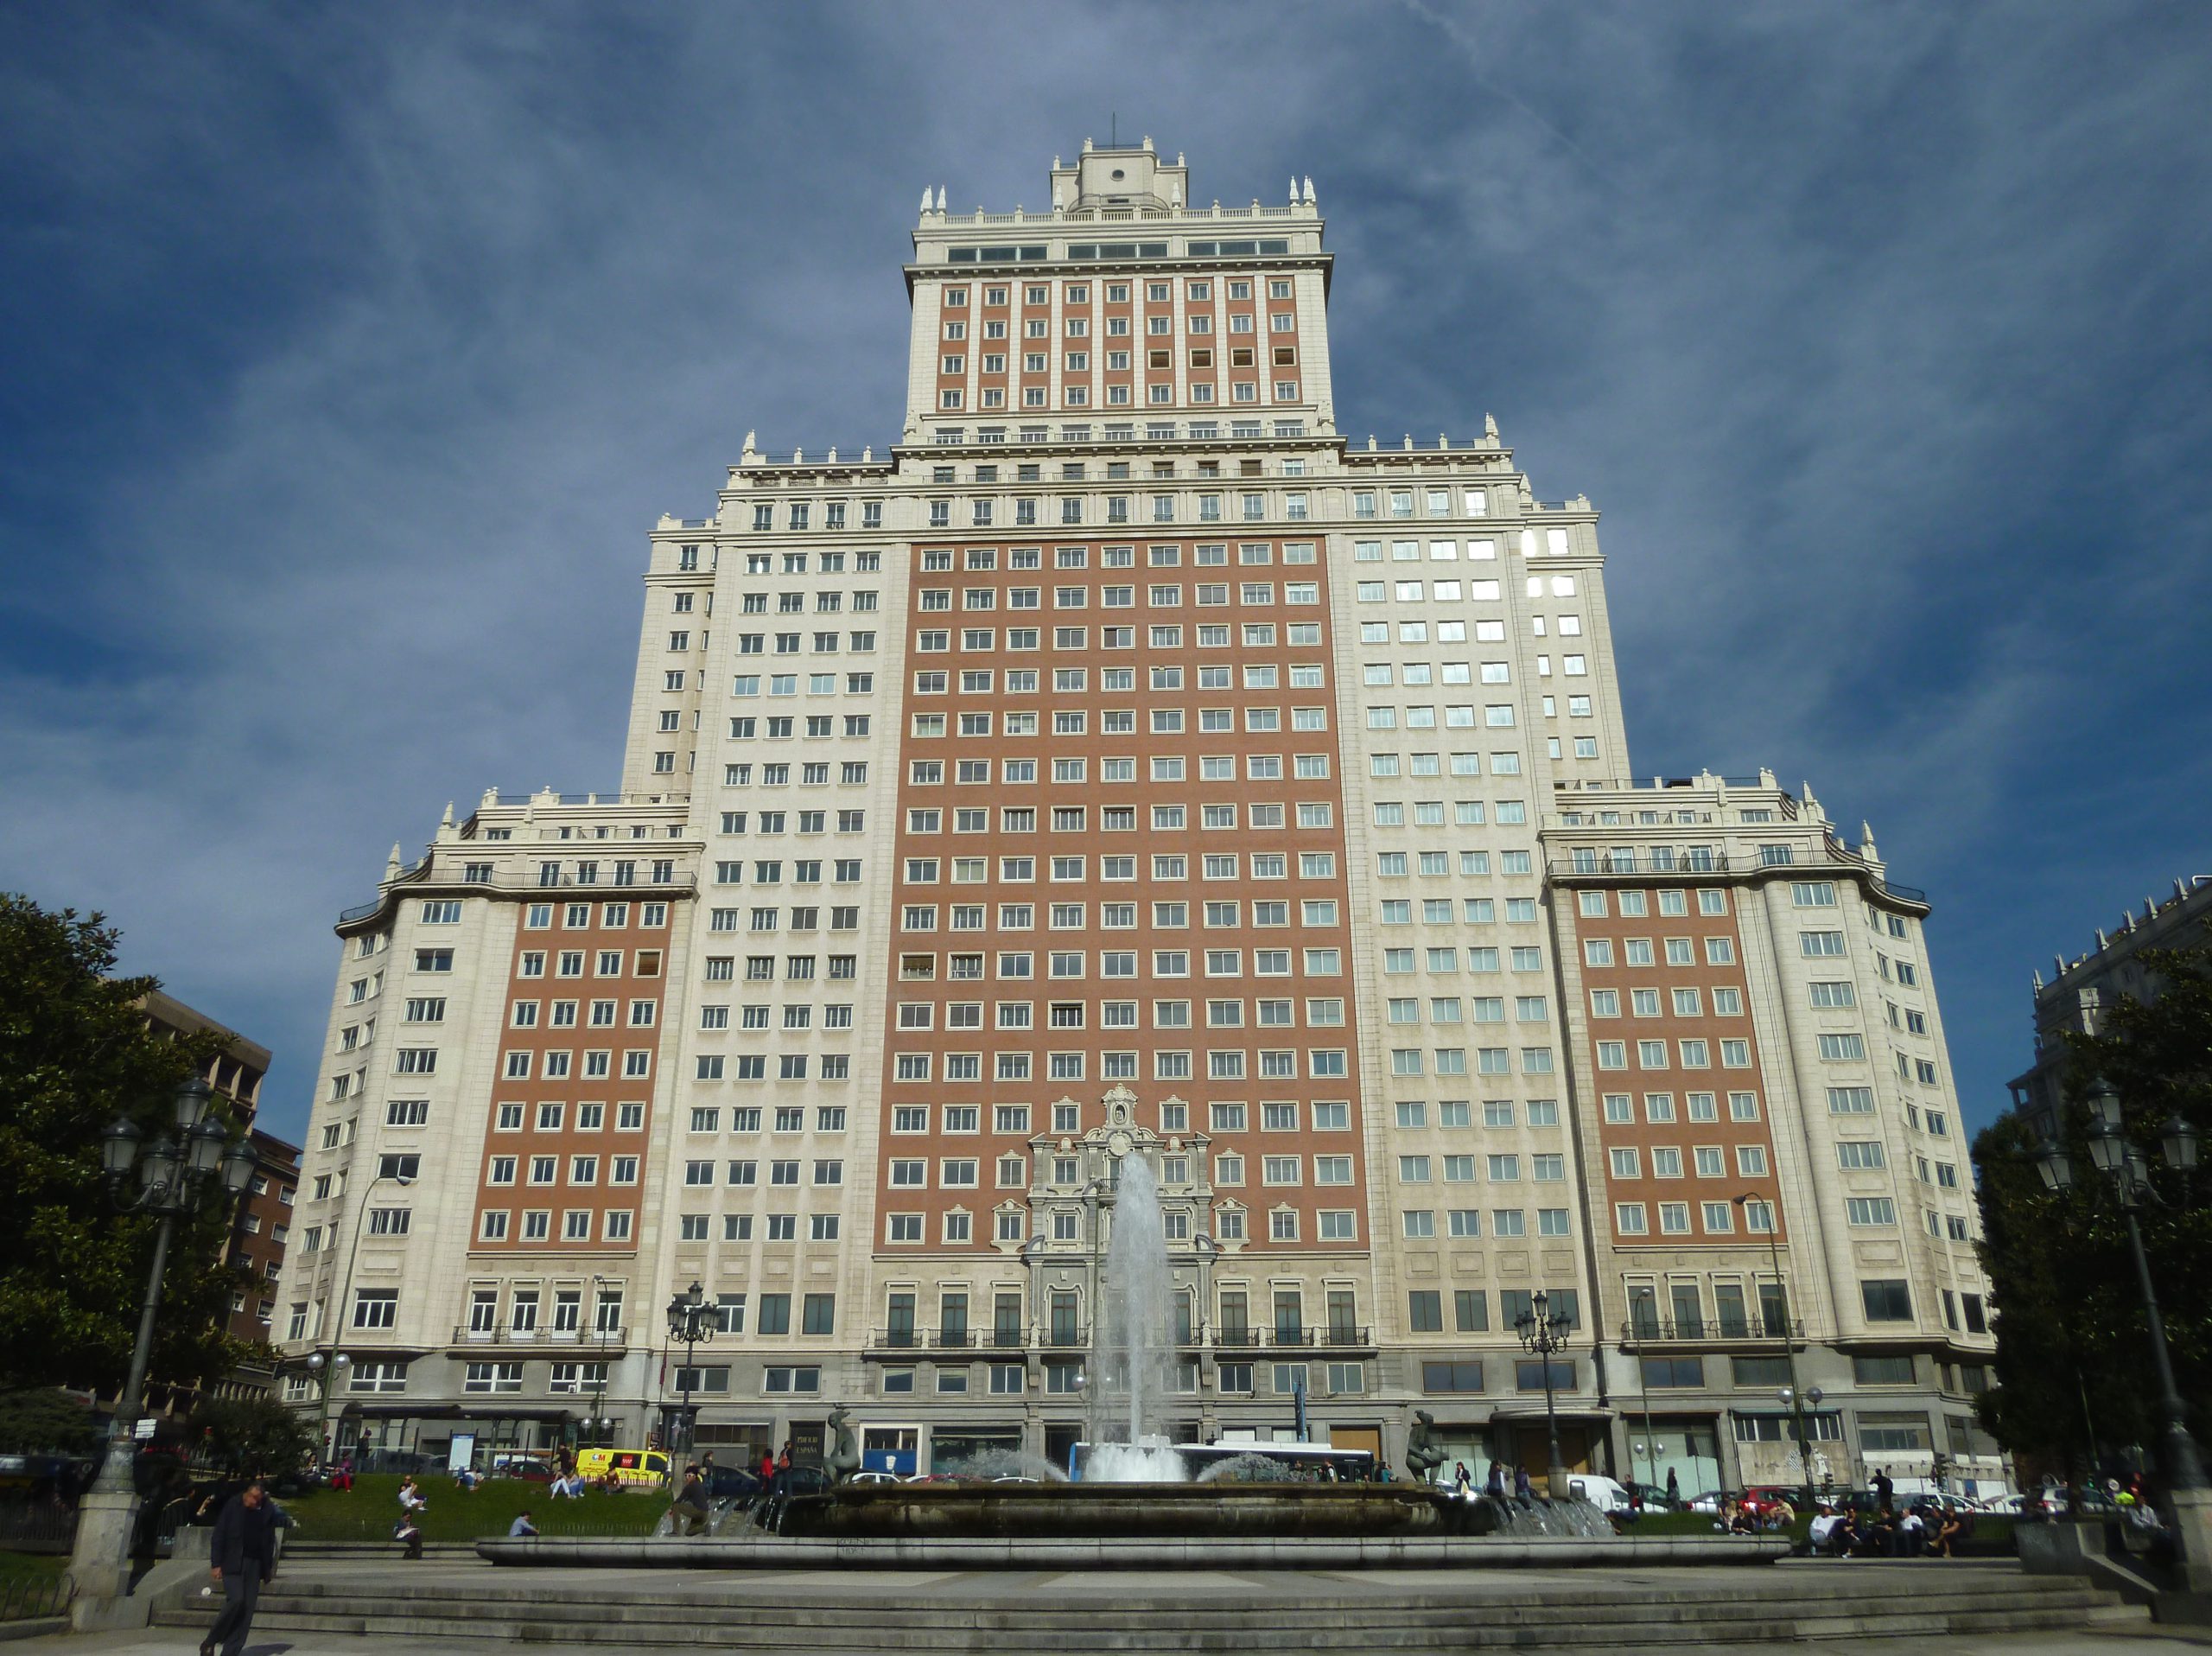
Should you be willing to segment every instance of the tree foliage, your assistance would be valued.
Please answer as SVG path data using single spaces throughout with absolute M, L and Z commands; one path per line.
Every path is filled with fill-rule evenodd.
M 92 1411 L 80 1399 L 55 1387 L 0 1393 L 0 1454 L 49 1451 L 73 1452 L 91 1448 L 98 1436 Z
M 118 933 L 98 914 L 46 911 L 20 895 L 0 893 L 0 1387 L 27 1388 L 67 1385 L 111 1394 L 126 1378 L 157 1221 L 117 1212 L 109 1202 L 100 1164 L 100 1133 L 116 1116 L 129 1117 L 148 1137 L 175 1134 L 171 1098 L 178 1081 L 202 1068 L 224 1042 L 213 1032 L 174 1039 L 151 1035 L 136 1003 L 156 984 L 151 978 L 115 978 Z M 224 1261 L 231 1205 L 211 1179 L 203 1211 L 177 1221 L 149 1372 L 153 1379 L 189 1385 L 233 1367 L 242 1349 L 223 1329 L 237 1276 Z
M 2098 1035 L 2067 1032 L 2063 1140 L 2071 1159 L 2075 1188 L 2065 1194 L 2047 1191 L 2033 1163 L 2037 1147 L 2017 1117 L 2007 1116 L 1979 1135 L 1974 1150 L 1982 1176 L 1983 1259 L 1998 1316 L 1997 1387 L 1981 1399 L 1983 1421 L 2007 1448 L 2055 1453 L 2078 1465 L 2094 1458 L 2094 1449 L 2154 1440 L 2156 1395 L 2147 1328 L 2120 1207 L 2088 1154 L 2088 1093 L 2100 1074 L 2119 1092 L 2125 1134 L 2147 1168 L 2158 1200 L 2145 1200 L 2136 1212 L 2181 1392 L 2200 1437 L 2212 1424 L 2205 1407 L 2212 1381 L 2212 1179 L 2166 1169 L 2158 1146 L 2164 1122 L 2177 1114 L 2203 1133 L 2212 1133 L 2212 946 L 2144 951 L 2140 959 L 2163 990 L 2152 1000 L 2113 1002 Z
M 273 1474 L 299 1468 L 316 1445 L 318 1434 L 295 1411 L 268 1395 L 246 1398 L 203 1400 L 190 1417 L 188 1428 L 194 1439 L 213 1455 L 224 1469 L 234 1474 Z

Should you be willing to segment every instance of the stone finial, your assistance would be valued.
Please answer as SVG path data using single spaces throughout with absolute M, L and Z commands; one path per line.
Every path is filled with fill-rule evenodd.
M 1440 433 L 1438 443 L 1439 450 L 1448 450 L 1451 445 L 1448 434 Z
M 1304 199 L 1306 204 L 1313 205 L 1317 201 L 1312 179 L 1308 175 L 1304 181 Z
M 1402 449 L 1406 451 L 1411 451 L 1414 448 L 1414 442 L 1409 433 L 1402 435 Z
M 2037 995 L 2040 994 L 2045 985 L 2044 978 L 2039 968 L 2031 971 L 2032 992 Z
M 2108 946 L 2109 940 L 2104 928 L 2099 927 L 2094 932 L 2098 951 L 2101 952 Z
M 1296 205 L 1300 200 L 1299 181 L 1296 175 L 1292 175 L 1289 186 L 1288 200 L 1290 204 Z
M 932 192 L 926 186 L 922 194 L 919 212 L 925 215 L 931 211 L 932 201 Z
M 946 195 L 944 188 L 940 187 L 937 192 L 936 210 L 940 215 L 946 212 Z
M 2145 919 L 2155 919 L 2158 911 L 2155 898 L 2146 896 L 2145 908 Z
M 1052 162 L 1052 170 L 1057 171 L 1062 169 L 1062 157 L 1056 153 Z
M 1376 452 L 1378 449 L 1377 438 L 1371 433 L 1367 441 L 1367 449 L 1369 452 Z
M 1492 442 L 1497 442 L 1500 436 L 1499 429 L 1493 415 L 1484 413 L 1484 436 Z
M 827 456 L 827 462 L 833 464 L 837 461 L 837 450 L 836 446 L 832 444 L 828 450 Z
M 1093 138 L 1086 137 L 1084 141 L 1081 152 L 1087 155 L 1094 152 L 1095 146 Z
M 864 446 L 862 459 L 862 464 L 872 463 L 872 445 Z
M 795 448 L 792 456 L 792 464 L 797 465 L 804 462 L 804 448 Z
M 496 806 L 499 802 L 499 793 L 496 787 L 490 787 L 484 790 L 480 801 L 480 809 Z
M 1185 166 L 1185 157 L 1184 152 L 1178 151 L 1175 165 L 1179 168 Z
M 1769 767 L 1761 766 L 1758 772 L 1759 780 L 1761 787 L 1772 788 L 1777 786 L 1775 772 Z
M 1154 141 L 1148 134 L 1142 137 L 1141 147 L 1142 150 L 1148 153 L 1154 150 Z
M 454 825 L 454 802 L 449 800 L 446 803 L 442 817 L 440 825 L 442 829 L 449 829 Z
M 395 841 L 389 853 L 384 877 L 386 882 L 397 878 L 402 868 L 402 854 L 400 844 Z

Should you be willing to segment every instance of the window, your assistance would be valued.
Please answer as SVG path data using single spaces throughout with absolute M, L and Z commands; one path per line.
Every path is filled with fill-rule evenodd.
M 1866 1317 L 1868 1322 L 1910 1322 L 1913 1315 L 1908 1282 L 1902 1279 L 1872 1279 L 1861 1281 L 1862 1300 Z

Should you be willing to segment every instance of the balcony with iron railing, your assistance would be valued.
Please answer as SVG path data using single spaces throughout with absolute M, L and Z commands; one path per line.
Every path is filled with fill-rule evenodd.
M 450 1344 L 456 1347 L 513 1347 L 578 1352 L 588 1354 L 601 1345 L 617 1353 L 624 1348 L 626 1330 L 619 1327 L 603 1330 L 582 1329 L 517 1328 L 505 1323 L 486 1328 L 465 1323 L 454 1327 Z
M 1621 1325 L 1620 1342 L 1624 1350 L 1633 1351 L 1660 1345 L 1726 1345 L 1762 1341 L 1802 1341 L 1806 1328 L 1802 1320 L 1766 1319 L 1763 1317 L 1721 1318 L 1688 1319 L 1635 1318 Z

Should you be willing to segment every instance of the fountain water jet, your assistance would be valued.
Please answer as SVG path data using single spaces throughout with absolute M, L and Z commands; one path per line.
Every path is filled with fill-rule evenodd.
M 1095 1447 L 1084 1471 L 1085 1481 L 1105 1482 L 1174 1482 L 1187 1478 L 1181 1459 L 1167 1449 L 1156 1414 L 1168 1392 L 1169 1365 L 1173 1359 L 1172 1275 L 1155 1175 L 1141 1153 L 1122 1155 L 1116 1162 L 1116 1198 L 1101 1293 L 1098 1392 L 1105 1402 L 1117 1382 L 1125 1391 L 1127 1440 Z

